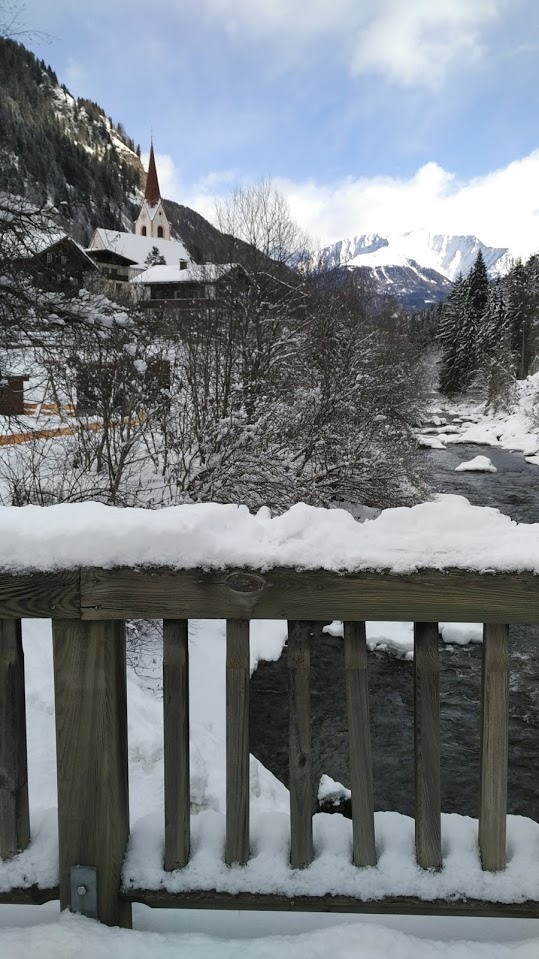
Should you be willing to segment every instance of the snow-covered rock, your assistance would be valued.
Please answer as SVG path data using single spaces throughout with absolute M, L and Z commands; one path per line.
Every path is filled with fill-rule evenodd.
M 446 449 L 445 445 L 441 441 L 441 440 L 434 436 L 428 436 L 420 435 L 418 438 L 418 445 L 422 447 L 430 448 L 435 449 Z
M 343 800 L 351 799 L 351 790 L 341 784 L 333 779 L 328 774 L 323 774 L 320 779 L 318 793 L 318 802 L 330 805 L 340 805 Z
M 479 455 L 471 460 L 460 464 L 455 469 L 456 472 L 497 472 L 497 468 L 493 465 L 491 460 L 487 456 Z

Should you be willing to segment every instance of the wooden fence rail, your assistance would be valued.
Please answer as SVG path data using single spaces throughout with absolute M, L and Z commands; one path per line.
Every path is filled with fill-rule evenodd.
M 97 873 L 97 918 L 108 924 L 130 925 L 132 899 L 154 905 L 226 908 L 294 908 L 286 897 L 196 892 L 174 897 L 169 893 L 121 889 L 121 868 L 129 833 L 125 635 L 125 618 L 163 618 L 163 657 L 165 870 L 185 867 L 190 854 L 188 618 L 226 618 L 226 863 L 243 864 L 249 860 L 249 621 L 258 618 L 288 618 L 290 835 L 290 866 L 300 869 L 312 863 L 310 678 L 311 656 L 316 656 L 315 623 L 336 618 L 344 620 L 344 651 L 352 797 L 353 861 L 358 867 L 376 865 L 365 619 L 414 620 L 415 835 L 417 863 L 424 869 L 442 869 L 438 620 L 485 622 L 482 669 L 480 783 L 478 844 L 484 870 L 505 869 L 509 647 L 507 621 L 539 622 L 539 579 L 531 576 L 424 572 L 405 577 L 369 574 L 342 576 L 328 573 L 274 570 L 262 576 L 248 571 L 94 570 L 77 572 L 0 577 L 0 857 L 6 859 L 26 847 L 30 837 L 27 785 L 23 663 L 20 620 L 21 616 L 53 617 L 60 879 L 59 890 L 18 889 L 0 896 L 0 901 L 42 901 L 59 895 L 62 907 L 73 905 L 72 866 L 91 866 Z M 460 900 L 431 903 L 409 898 L 364 903 L 349 897 L 295 897 L 295 908 L 346 911 L 448 912 L 465 915 L 539 915 L 539 901 L 510 906 Z

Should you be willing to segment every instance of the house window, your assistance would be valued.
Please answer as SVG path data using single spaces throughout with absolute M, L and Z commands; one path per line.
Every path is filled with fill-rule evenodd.
M 158 238 L 163 238 L 164 234 L 163 228 L 160 224 L 157 229 L 157 234 Z
M 46 256 L 46 260 L 48 264 L 52 263 L 52 261 L 53 257 L 51 252 L 47 252 Z
M 146 226 L 142 226 L 141 233 L 142 236 L 146 236 L 147 234 L 147 230 Z

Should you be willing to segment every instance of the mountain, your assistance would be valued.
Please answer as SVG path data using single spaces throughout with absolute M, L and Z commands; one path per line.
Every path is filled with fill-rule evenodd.
M 86 244 L 96 226 L 120 230 L 131 230 L 142 200 L 145 175 L 140 158 L 140 149 L 127 134 L 121 123 L 114 123 L 94 101 L 74 97 L 58 80 L 54 71 L 18 42 L 0 37 L 0 190 L 19 194 L 36 203 L 50 202 L 59 210 L 64 227 L 79 242 Z M 507 271 L 510 257 L 507 250 L 488 247 L 472 236 L 448 236 L 417 231 L 398 235 L 360 235 L 342 240 L 321 250 L 320 261 L 324 268 L 357 270 L 375 291 L 390 295 L 409 308 L 417 309 L 446 298 L 459 271 L 467 274 L 481 248 L 491 277 Z M 223 234 L 194 210 L 171 201 L 164 201 L 174 237 L 182 241 L 196 262 L 240 262 L 247 266 L 252 254 L 248 245 Z
M 323 268 L 334 269 L 359 270 L 362 278 L 369 279 L 377 290 L 393 295 L 402 304 L 415 309 L 445 299 L 450 291 L 452 283 L 461 272 L 465 276 L 474 265 L 478 252 L 482 251 L 489 276 L 494 278 L 507 272 L 511 264 L 511 257 L 507 248 L 488 247 L 475 236 L 435 234 L 422 230 L 388 235 L 369 234 L 359 235 L 341 240 L 323 249 L 319 255 Z
M 64 86 L 59 84 L 55 72 L 18 42 L 0 37 L 0 149 L 1 189 L 21 195 L 36 203 L 48 202 L 56 206 L 76 239 L 85 243 L 95 225 L 116 229 L 127 229 L 139 200 L 144 173 L 140 159 L 140 151 L 119 124 L 115 126 L 96 103 L 81 98 L 75 99 Z
M 339 270 L 352 271 L 368 287 L 377 294 L 391 297 L 407 309 L 415 311 L 435 303 L 445 300 L 451 291 L 452 285 L 451 281 L 441 274 L 412 260 L 404 260 L 400 263 L 379 264 L 375 266 L 353 265 L 348 264 L 343 267 L 335 267 Z
M 19 43 L 0 37 L 0 190 L 22 196 L 34 203 L 50 203 L 58 209 L 63 227 L 80 243 L 86 244 L 97 226 L 115 230 L 131 231 L 142 201 L 146 175 L 140 159 L 140 149 L 127 134 L 121 123 L 115 124 L 96 103 L 82 98 L 74 98 L 64 84 L 60 85 L 54 71 Z M 252 261 L 252 250 L 249 245 L 222 233 L 196 211 L 172 201 L 164 201 L 174 238 L 182 240 L 195 262 L 239 262 L 245 265 Z

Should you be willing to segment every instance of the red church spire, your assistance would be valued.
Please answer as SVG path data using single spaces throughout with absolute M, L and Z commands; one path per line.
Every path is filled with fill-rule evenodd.
M 154 156 L 153 142 L 152 140 L 151 145 L 148 170 L 145 189 L 145 197 L 147 204 L 151 207 L 157 206 L 161 198 Z

